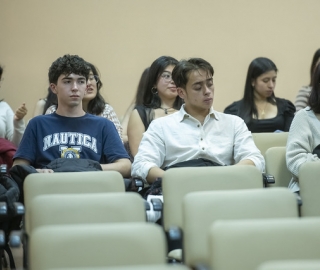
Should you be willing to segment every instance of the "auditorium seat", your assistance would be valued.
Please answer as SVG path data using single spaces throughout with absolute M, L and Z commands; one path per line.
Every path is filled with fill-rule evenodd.
M 183 241 L 184 261 L 189 267 L 204 263 L 208 265 L 209 261 L 208 242 L 208 237 L 209 229 L 212 223 L 217 220 L 248 219 L 282 218 L 287 217 L 298 218 L 298 207 L 296 197 L 291 191 L 286 188 L 275 188 L 271 189 L 230 190 L 193 192 L 186 195 L 183 201 L 183 230 L 184 236 Z

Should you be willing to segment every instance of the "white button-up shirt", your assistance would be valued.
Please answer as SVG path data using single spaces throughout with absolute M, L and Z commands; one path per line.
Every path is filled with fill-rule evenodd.
M 252 160 L 256 167 L 263 172 L 265 167 L 265 161 L 259 150 L 255 145 L 251 134 L 243 120 L 237 116 L 222 113 L 215 111 L 211 108 L 202 125 L 199 121 L 186 112 L 183 105 L 179 111 L 173 114 L 153 120 L 148 129 L 144 134 L 132 166 L 132 176 L 146 179 L 150 169 L 154 167 L 164 168 L 183 161 L 200 158 L 205 158 L 214 161 L 223 165 L 232 165 L 246 159 Z

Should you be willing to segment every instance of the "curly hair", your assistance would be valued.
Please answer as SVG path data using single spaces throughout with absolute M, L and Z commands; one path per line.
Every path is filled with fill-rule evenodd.
M 83 76 L 88 80 L 89 72 L 90 72 L 90 68 L 87 62 L 83 59 L 77 55 L 71 55 L 67 54 L 62 57 L 59 58 L 55 61 L 54 61 L 49 69 L 48 75 L 49 77 L 49 82 L 52 83 L 56 84 L 60 75 L 65 74 L 65 75 L 69 75 L 72 73 Z

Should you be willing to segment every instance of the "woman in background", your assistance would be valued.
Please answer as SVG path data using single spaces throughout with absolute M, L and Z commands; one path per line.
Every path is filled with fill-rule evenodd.
M 149 125 L 153 120 L 173 113 L 180 109 L 183 101 L 178 95 L 175 84 L 172 79 L 172 71 L 178 62 L 176 59 L 168 56 L 161 56 L 153 62 L 150 68 L 147 83 L 145 89 L 142 90 L 144 94 L 143 97 L 143 105 L 137 105 L 131 114 L 128 125 L 128 138 L 130 150 L 133 157 L 137 154 L 139 145 L 141 141 L 143 134 L 147 129 Z
M 260 57 L 253 60 L 250 64 L 248 69 L 243 98 L 239 101 L 234 102 L 225 109 L 225 113 L 236 115 L 242 118 L 245 122 L 249 130 L 254 133 L 264 132 L 289 131 L 290 126 L 295 112 L 295 106 L 288 100 L 275 97 L 274 90 L 276 85 L 277 73 L 277 67 L 269 58 Z
M 134 99 L 126 111 L 121 123 L 123 130 L 122 134 L 124 143 L 128 143 L 127 128 L 128 124 L 131 113 L 134 109 L 136 106 L 143 105 L 143 98 L 145 87 L 146 89 L 147 80 L 149 72 L 149 67 L 143 71 L 143 72 L 140 79 L 136 93 L 136 94 Z
M 0 102 L 0 138 L 6 139 L 11 142 L 16 146 L 19 145 L 25 129 L 25 126 L 23 118 L 27 113 L 27 109 L 24 102 L 14 113 L 9 105 L 2 99 Z M 3 69 L 0 65 L 0 87 L 1 85 L 3 71 Z
M 286 161 L 288 169 L 292 174 L 293 176 L 289 186 L 292 191 L 298 193 L 300 189 L 298 183 L 299 168 L 306 162 L 319 162 L 320 132 L 320 64 L 315 69 L 311 84 L 311 91 L 308 102 L 309 102 L 309 106 L 301 110 L 296 114 L 289 131 L 286 149 Z
M 50 87 L 48 87 L 48 93 L 46 98 L 43 98 L 37 101 L 34 111 L 33 117 L 40 115 L 44 115 L 49 107 L 53 105 L 57 105 L 57 98 L 55 94 L 51 91 Z
M 318 49 L 314 54 L 311 65 L 310 72 L 310 81 L 309 85 L 305 86 L 302 87 L 299 91 L 296 97 L 295 104 L 296 110 L 297 112 L 302 109 L 308 106 L 308 101 L 311 91 L 312 80 L 313 74 L 317 65 L 319 64 L 320 60 L 320 49 Z
M 114 110 L 110 105 L 106 103 L 104 99 L 100 93 L 100 90 L 103 84 L 100 79 L 99 74 L 95 66 L 90 63 L 88 63 L 91 69 L 87 83 L 87 91 L 82 101 L 83 110 L 88 113 L 106 118 L 113 122 L 122 141 L 122 127 L 116 114 Z M 57 105 L 52 105 L 47 109 L 46 114 L 52 113 L 56 111 Z

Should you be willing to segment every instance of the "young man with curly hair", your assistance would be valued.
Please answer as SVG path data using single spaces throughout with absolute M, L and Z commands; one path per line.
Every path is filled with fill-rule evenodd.
M 124 147 L 113 123 L 105 118 L 92 115 L 85 112 L 82 108 L 82 100 L 86 92 L 88 79 L 90 68 L 86 61 L 76 55 L 65 55 L 53 62 L 49 70 L 49 79 L 51 91 L 56 94 L 59 105 L 55 113 L 47 115 L 38 116 L 30 120 L 18 149 L 14 157 L 14 161 L 13 166 L 18 165 L 30 165 L 36 168 L 38 172 L 48 173 L 53 172 L 51 169 L 41 169 L 55 159 L 62 158 L 72 158 L 89 159 L 99 162 L 103 170 L 112 170 L 120 172 L 125 177 L 130 177 L 131 164 L 129 157 Z

